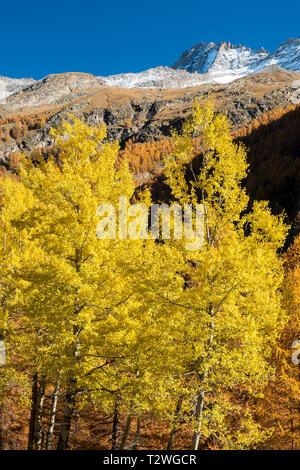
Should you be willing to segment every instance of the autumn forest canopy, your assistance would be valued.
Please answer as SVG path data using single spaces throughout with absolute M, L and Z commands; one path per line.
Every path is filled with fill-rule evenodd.
M 0 445 L 2 449 L 57 450 L 74 449 L 300 449 L 299 362 L 292 360 L 291 344 L 299 339 L 300 237 L 295 236 L 286 247 L 290 221 L 296 217 L 299 153 L 299 108 L 294 108 L 234 133 L 226 116 L 216 112 L 211 101 L 194 104 L 193 114 L 167 141 L 140 143 L 129 141 L 120 149 L 119 142 L 108 141 L 106 126 L 92 127 L 72 115 L 59 126 L 50 130 L 56 144 L 45 152 L 37 150 L 30 155 L 11 155 L 9 168 L 2 167 L 0 185 L 0 336 L 6 350 L 6 363 L 0 366 Z M 113 203 L 118 208 L 120 195 L 148 207 L 159 200 L 173 204 L 202 204 L 204 208 L 204 243 L 200 250 L 187 250 L 182 239 L 99 239 L 96 234 L 99 204 Z M 137 170 L 147 171 L 157 165 L 165 195 L 158 192 L 157 181 L 142 185 L 137 179 Z M 13 129 L 15 139 L 21 136 L 23 127 L 32 128 L 43 125 L 40 117 L 18 123 Z

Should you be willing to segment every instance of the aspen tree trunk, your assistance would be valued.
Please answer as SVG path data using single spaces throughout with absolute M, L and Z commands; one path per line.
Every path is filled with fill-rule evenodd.
M 141 421 L 140 416 L 138 416 L 137 421 L 137 427 L 134 441 L 133 450 L 137 450 L 139 442 L 140 432 L 140 425 Z
M 202 421 L 204 405 L 205 395 L 205 390 L 203 389 L 198 391 L 196 402 L 196 408 L 195 412 L 197 421 L 197 428 L 194 432 L 192 440 L 192 450 L 198 450 L 201 435 L 202 425 Z M 213 343 L 214 333 L 213 308 L 211 304 L 209 307 L 209 314 L 211 318 L 211 322 L 210 325 L 211 331 L 208 343 L 208 350 Z M 200 382 L 203 383 L 207 377 L 208 374 L 207 369 L 202 375 Z
M 41 450 L 43 437 L 42 420 L 43 408 L 45 393 L 45 378 L 43 378 L 40 382 L 39 390 L 38 395 L 38 403 L 36 415 L 35 436 L 35 441 L 34 448 L 37 450 Z
M 179 418 L 183 400 L 184 395 L 183 394 L 179 397 L 174 415 L 174 419 L 171 432 L 170 434 L 169 441 L 167 448 L 167 450 L 172 450 L 175 436 L 177 430 L 177 426 Z
M 62 424 L 59 438 L 57 448 L 57 450 L 67 450 L 68 443 L 71 427 L 72 421 L 72 417 L 74 412 L 77 392 L 76 388 L 77 386 L 77 378 L 71 375 L 68 380 L 68 383 L 66 393 L 66 399 Z M 79 360 L 80 341 L 79 340 L 80 328 L 76 323 L 73 327 L 73 332 L 75 343 L 73 354 L 74 365 L 78 364 Z M 75 250 L 75 267 L 77 272 L 81 271 L 80 270 L 81 258 L 81 250 L 77 248 Z M 75 309 L 74 314 L 75 318 L 78 318 L 78 315 L 81 310 L 81 307 L 77 305 Z
M 196 416 L 198 424 L 196 429 L 198 430 L 194 431 L 192 442 L 192 450 L 198 450 L 201 435 L 202 423 L 203 409 L 204 403 L 205 391 L 203 390 L 198 393 L 196 405 Z
M 37 404 L 38 402 L 38 375 L 36 372 L 33 376 L 32 388 L 31 397 L 31 409 L 29 426 L 28 445 L 28 450 L 33 450 L 34 448 L 36 429 Z
M 65 405 L 62 425 L 58 443 L 57 450 L 66 450 L 68 445 L 69 436 L 71 427 L 73 413 L 75 408 L 76 393 L 75 389 L 77 380 L 74 378 L 70 378 L 69 381 L 67 390 L 66 395 L 66 401 Z
M 65 405 L 62 425 L 60 434 L 58 442 L 57 450 L 66 450 L 68 445 L 69 436 L 72 422 L 72 418 L 75 407 L 76 398 L 77 392 L 76 388 L 77 384 L 77 380 L 76 377 L 69 377 L 66 394 L 66 400 Z M 76 341 L 73 355 L 74 363 L 78 363 L 79 357 L 80 342 L 78 336 L 80 331 L 78 326 L 75 325 L 73 328 L 73 333 L 76 339 Z
M 115 403 L 113 421 L 112 440 L 112 450 L 117 450 L 117 443 L 118 431 L 119 417 L 118 406 L 118 402 L 116 401 Z
M 198 450 L 201 435 L 202 423 L 202 419 L 204 403 L 205 391 L 201 390 L 198 394 L 196 402 L 196 417 L 198 422 L 197 429 L 193 434 L 192 443 L 192 450 Z M 206 235 L 209 246 L 212 244 L 212 238 L 209 227 L 206 221 Z M 211 333 L 209 341 L 209 346 L 213 343 L 214 322 L 212 320 L 211 325 Z M 205 203 L 205 193 L 202 189 L 202 199 L 204 206 L 204 213 L 207 220 L 207 211 Z M 209 314 L 213 319 L 213 310 L 212 305 L 209 305 Z M 204 373 L 202 379 L 203 381 L 206 377 L 206 373 Z
M 46 450 L 51 450 L 51 447 L 53 434 L 55 423 L 58 398 L 60 387 L 60 373 L 59 375 L 55 385 L 55 389 L 53 394 L 51 408 L 49 420 L 49 424 L 47 433 L 46 442 Z
M 75 406 L 77 391 L 76 392 L 77 381 L 76 377 L 70 375 L 68 382 L 66 394 L 66 400 L 62 425 L 57 447 L 57 450 L 66 450 L 67 448 L 69 437 L 72 422 L 72 418 Z M 75 341 L 73 356 L 74 364 L 77 364 L 79 360 L 79 356 L 80 344 L 79 338 L 80 330 L 79 326 L 75 324 L 73 327 L 73 333 Z M 75 267 L 77 272 L 80 272 L 81 254 L 80 249 L 76 248 L 75 251 Z M 75 317 L 77 318 L 81 308 L 77 305 L 74 312 Z
M 126 422 L 122 438 L 119 448 L 119 450 L 123 450 L 125 446 L 127 440 L 131 425 L 132 419 L 132 411 L 129 411 Z

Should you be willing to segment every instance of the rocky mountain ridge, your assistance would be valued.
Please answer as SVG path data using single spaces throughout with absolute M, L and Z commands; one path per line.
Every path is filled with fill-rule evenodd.
M 5 100 L 2 100 L 1 104 L 12 110 L 35 106 L 48 105 L 64 96 L 69 95 L 76 90 L 76 93 L 80 95 L 80 92 L 87 89 L 97 89 L 103 85 L 96 77 L 91 74 L 71 72 L 73 73 L 70 73 L 50 75 L 38 81 L 34 81 L 18 91 L 7 96 Z
M 240 45 L 236 46 L 224 42 L 217 44 L 211 42 L 207 44 L 202 42 L 199 43 L 183 53 L 172 67 L 160 66 L 137 73 L 125 73 L 107 76 L 94 76 L 90 74 L 77 74 L 77 77 L 81 75 L 82 83 L 78 83 L 78 88 L 87 88 L 88 80 L 97 87 L 99 86 L 127 88 L 184 88 L 192 86 L 197 86 L 208 83 L 227 83 L 241 77 L 256 73 L 274 65 L 292 71 L 300 71 L 300 37 L 283 42 L 278 49 L 272 54 L 263 48 L 256 50 Z M 7 77 L 0 77 L 0 104 L 5 103 L 9 96 L 31 90 L 41 86 L 53 77 L 57 77 L 57 86 L 60 88 L 59 77 L 67 74 L 49 75 L 38 82 L 33 79 L 11 79 Z M 65 92 L 65 87 L 60 90 L 57 89 L 57 97 Z
M 201 85 L 205 83 L 210 83 L 211 79 L 204 74 L 200 74 L 196 72 L 192 73 L 185 70 L 176 70 L 172 68 L 164 66 L 160 66 L 138 73 L 127 73 L 102 77 L 97 77 L 107 86 L 111 86 L 125 88 L 133 88 L 137 87 L 142 88 L 154 88 L 158 87 L 163 88 L 185 88 L 191 86 Z
M 210 42 L 208 44 L 201 42 L 194 46 L 189 50 L 184 52 L 174 64 L 171 69 L 167 67 L 157 67 L 143 72 L 132 74 L 122 74 L 105 77 L 98 77 L 109 86 L 119 86 L 124 88 L 143 87 L 147 88 L 159 86 L 174 87 L 183 87 L 205 83 L 227 83 L 241 77 L 259 72 L 271 66 L 278 66 L 287 70 L 296 71 L 300 71 L 300 38 L 294 38 L 282 43 L 278 49 L 272 54 L 262 47 L 256 51 L 248 47 L 240 45 L 236 46 L 224 42 L 217 44 Z M 181 72 L 182 75 L 172 73 L 172 69 L 177 72 Z M 192 75 L 183 75 L 182 72 L 188 72 Z
M 283 70 L 277 67 L 272 67 L 263 72 L 239 79 L 227 84 L 212 84 L 208 83 L 198 86 L 181 89 L 165 89 L 161 88 L 147 89 L 136 88 L 132 89 L 123 89 L 116 87 L 107 87 L 92 75 L 74 73 L 49 76 L 42 80 L 29 85 L 22 91 L 9 96 L 0 106 L 0 161 L 7 162 L 10 154 L 16 152 L 30 152 L 35 148 L 49 147 L 53 142 L 49 134 L 51 127 L 59 125 L 71 112 L 92 125 L 104 122 L 108 127 L 108 139 L 118 139 L 123 146 L 127 140 L 132 139 L 138 142 L 146 142 L 152 138 L 158 140 L 169 136 L 171 128 L 178 128 L 191 111 L 195 99 L 204 99 L 210 96 L 214 98 L 217 108 L 227 112 L 235 128 L 245 125 L 262 114 L 278 107 L 283 108 L 293 104 L 292 99 L 295 93 L 295 83 L 300 83 L 300 74 Z M 42 117 L 42 121 L 36 117 Z

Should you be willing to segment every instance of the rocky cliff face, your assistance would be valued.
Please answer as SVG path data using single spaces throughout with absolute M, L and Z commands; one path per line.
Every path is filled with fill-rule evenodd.
M 11 152 L 29 152 L 34 148 L 44 147 L 53 144 L 49 132 L 52 126 L 57 126 L 71 112 L 93 125 L 103 122 L 108 126 L 108 139 L 119 139 L 122 146 L 130 137 L 139 142 L 149 141 L 152 137 L 160 139 L 169 135 L 172 127 L 178 128 L 184 118 L 190 114 L 194 100 L 213 95 L 218 109 L 227 112 L 235 127 L 241 126 L 262 114 L 275 108 L 288 106 L 295 91 L 294 84 L 300 79 L 300 75 L 274 67 L 261 73 L 240 79 L 226 85 L 209 84 L 181 89 L 123 89 L 106 86 L 92 75 L 74 73 L 49 76 L 8 97 L 0 106 L 0 158 L 3 162 L 7 161 Z M 43 122 L 37 125 L 30 123 L 33 116 L 44 116 Z

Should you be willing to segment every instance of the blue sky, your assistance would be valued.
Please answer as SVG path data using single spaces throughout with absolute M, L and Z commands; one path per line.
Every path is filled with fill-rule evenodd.
M 127 1 L 65 0 L 48 2 L 11 0 L 1 4 L 0 50 L 0 75 L 14 77 L 33 77 L 37 79 L 49 74 L 72 71 L 88 72 L 97 75 L 105 75 L 126 72 L 137 72 L 159 65 L 172 65 L 182 52 L 201 41 L 210 42 L 228 41 L 234 44 L 244 44 L 254 48 L 263 46 L 272 52 L 284 41 L 291 37 L 300 37 L 300 2 L 296 0 L 287 0 L 280 2 L 265 0 L 213 1 L 180 0 Z

